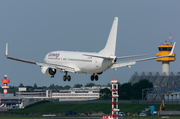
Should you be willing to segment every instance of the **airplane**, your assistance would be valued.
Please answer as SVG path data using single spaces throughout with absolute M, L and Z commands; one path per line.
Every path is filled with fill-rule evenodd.
M 98 75 L 100 75 L 105 71 L 110 68 L 117 70 L 117 68 L 126 66 L 130 68 L 132 64 L 133 65 L 137 63 L 137 62 L 155 59 L 158 58 L 171 56 L 173 52 L 176 43 L 174 43 L 173 47 L 169 55 L 162 56 L 156 57 L 152 57 L 136 60 L 131 61 L 117 62 L 117 60 L 135 57 L 144 56 L 145 55 L 136 55 L 128 56 L 118 57 L 115 55 L 116 41 L 117 37 L 118 17 L 115 17 L 111 29 L 107 42 L 105 46 L 102 50 L 97 53 L 84 52 L 66 51 L 54 51 L 50 52 L 46 55 L 44 59 L 44 63 L 20 59 L 8 56 L 8 43 L 6 43 L 5 57 L 6 55 L 7 59 L 9 59 L 18 61 L 37 65 L 41 67 L 41 71 L 43 75 L 48 75 L 53 78 L 56 73 L 56 71 L 64 72 L 66 74 L 62 77 L 65 82 L 66 80 L 70 81 L 72 76 L 68 75 L 68 72 L 77 73 L 87 73 L 91 75 L 90 77 L 91 81 L 98 81 Z

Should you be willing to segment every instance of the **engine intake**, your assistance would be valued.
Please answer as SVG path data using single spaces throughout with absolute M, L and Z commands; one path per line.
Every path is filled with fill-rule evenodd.
M 47 75 L 51 75 L 52 76 L 56 74 L 56 69 L 54 69 L 44 66 L 44 68 L 43 66 L 41 70 L 42 74 Z

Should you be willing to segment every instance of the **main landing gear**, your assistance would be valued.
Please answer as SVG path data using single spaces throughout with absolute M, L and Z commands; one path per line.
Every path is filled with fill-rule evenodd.
M 98 75 L 91 75 L 91 81 L 94 81 L 95 78 L 95 81 L 98 81 Z
M 71 76 L 66 74 L 68 73 L 66 71 L 65 74 L 63 77 L 63 81 L 67 81 L 65 80 L 71 81 Z

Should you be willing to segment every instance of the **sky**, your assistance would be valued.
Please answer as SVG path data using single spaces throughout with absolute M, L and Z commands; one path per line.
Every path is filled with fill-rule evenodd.
M 124 56 L 142 54 L 152 54 L 154 57 L 158 51 L 158 46 L 162 44 L 165 41 L 169 41 L 169 33 L 172 33 L 172 41 L 176 43 L 175 51 L 176 57 L 176 61 L 170 63 L 170 71 L 177 73 L 179 71 L 180 65 L 179 59 L 180 57 L 180 18 L 179 14 L 180 14 L 179 0 L 112 0 L 114 1 L 106 0 L 28 0 L 30 1 L 24 0 L 1 0 L 0 4 L 0 75 L 3 80 L 4 75 L 8 75 L 7 78 L 11 80 L 9 85 L 19 86 L 19 84 L 34 86 L 35 82 L 38 86 L 48 86 L 52 84 L 63 86 L 68 85 L 73 86 L 76 84 L 81 84 L 85 85 L 88 83 L 93 83 L 102 85 L 106 85 L 111 82 L 111 79 L 118 79 L 121 84 L 128 82 L 134 73 L 137 72 L 140 74 L 143 72 L 162 72 L 162 63 L 155 60 L 139 62 L 131 66 L 131 68 L 125 67 L 118 68 L 117 71 L 110 69 L 104 72 L 99 77 L 99 81 L 90 81 L 90 74 L 77 74 L 69 73 L 71 76 L 71 81 L 64 82 L 62 78 L 64 73 L 57 72 L 54 78 L 49 78 L 51 77 L 42 74 L 39 66 L 11 60 L 7 59 L 4 55 L 5 51 L 5 44 L 8 43 L 9 47 L 9 56 L 40 62 L 44 62 L 45 55 L 51 51 L 63 50 L 68 51 L 99 52 L 105 45 L 115 16 L 119 18 L 118 26 L 116 50 L 116 56 Z M 126 61 L 132 60 L 134 59 L 126 59 Z

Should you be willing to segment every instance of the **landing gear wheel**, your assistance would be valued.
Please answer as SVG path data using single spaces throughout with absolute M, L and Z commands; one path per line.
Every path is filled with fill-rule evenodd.
M 91 81 L 94 81 L 94 75 L 91 75 Z
M 68 75 L 67 80 L 70 81 L 71 81 L 71 77 L 72 76 Z
M 63 81 L 66 81 L 67 77 L 65 74 L 63 77 Z
M 97 75 L 94 77 L 97 82 L 98 80 L 98 75 Z

